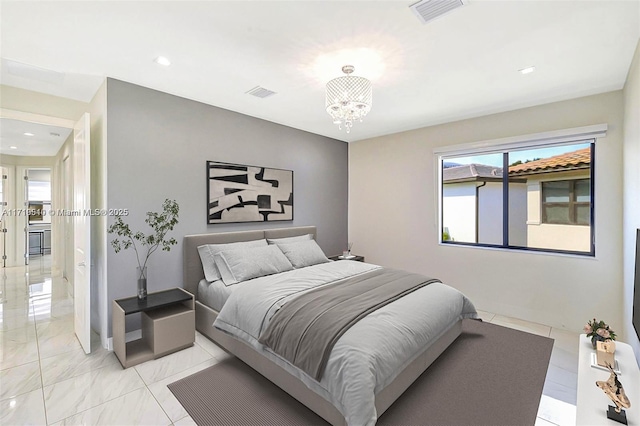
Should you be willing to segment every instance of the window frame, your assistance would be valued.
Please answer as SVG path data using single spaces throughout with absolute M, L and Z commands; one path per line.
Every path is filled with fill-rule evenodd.
M 435 188 L 437 196 L 438 240 L 440 245 L 488 248 L 511 251 L 538 252 L 543 253 L 592 257 L 596 256 L 595 241 L 595 207 L 596 203 L 595 184 L 595 146 L 599 139 L 606 136 L 607 124 L 600 124 L 591 126 L 492 140 L 437 148 L 433 150 L 435 159 L 437 188 Z M 567 145 L 575 145 L 581 143 L 590 143 L 591 150 L 590 179 L 590 251 L 577 251 L 528 247 L 509 244 L 509 224 L 508 220 L 509 212 L 509 173 L 503 173 L 503 244 L 474 243 L 443 240 L 443 195 L 444 189 L 442 172 L 444 161 L 451 158 L 482 154 L 503 153 L 503 169 L 508 169 L 508 152 L 531 149 Z M 542 184 L 539 192 L 542 193 Z

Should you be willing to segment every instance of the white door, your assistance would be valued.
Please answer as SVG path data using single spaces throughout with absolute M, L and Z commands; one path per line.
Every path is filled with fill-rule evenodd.
M 74 127 L 73 171 L 74 253 L 74 314 L 75 332 L 86 354 L 91 353 L 90 336 L 90 280 L 91 274 L 90 227 L 90 216 L 84 213 L 90 208 L 90 121 L 89 114 L 85 113 Z
M 64 259 L 62 263 L 63 269 L 63 276 L 69 284 L 69 294 L 73 295 L 73 286 L 72 288 L 74 269 L 74 257 L 65 255 L 71 251 L 74 243 L 73 238 L 73 217 L 69 215 L 65 215 L 62 219 L 62 225 L 64 230 L 63 235 L 63 253 L 65 253 Z M 62 171 L 63 175 L 62 182 L 64 182 L 63 187 L 63 209 L 73 211 L 73 183 L 72 181 L 73 175 L 71 167 L 72 159 L 68 156 L 63 159 Z

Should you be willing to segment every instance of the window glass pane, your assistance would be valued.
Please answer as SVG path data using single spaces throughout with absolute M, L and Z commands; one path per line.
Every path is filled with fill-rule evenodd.
M 443 239 L 472 244 L 487 244 L 501 246 L 590 253 L 592 248 L 590 216 L 592 211 L 591 164 L 592 140 L 573 144 L 508 150 L 508 206 L 503 206 L 504 194 L 502 177 L 504 152 L 488 154 L 451 157 L 442 160 L 442 207 Z M 504 245 L 502 218 L 508 213 L 508 246 Z
M 570 200 L 570 187 L 571 183 L 568 181 L 560 181 L 558 182 L 542 182 L 543 196 L 543 202 L 550 203 L 548 202 L 559 203 L 557 202 L 568 203 Z
M 502 153 L 443 159 L 442 165 L 442 175 L 443 179 L 442 196 L 442 205 L 443 241 L 490 244 L 502 245 Z
M 590 206 L 588 205 L 577 205 L 576 208 L 576 221 L 578 225 L 589 225 L 590 223 Z
M 574 201 L 581 202 L 590 202 L 591 199 L 590 194 L 590 179 L 585 180 L 579 180 L 575 182 L 575 192 L 576 200 Z
M 570 222 L 569 212 L 570 210 L 568 205 L 562 206 L 555 205 L 545 206 L 545 222 L 553 224 L 569 224 Z
M 519 177 L 509 177 L 509 245 L 523 247 L 527 247 L 527 230 L 528 204 L 527 200 L 528 196 L 527 184 L 527 180 Z
M 509 246 L 568 251 L 589 252 L 591 248 L 590 231 L 589 225 L 590 207 L 590 175 L 591 159 L 590 142 L 577 144 L 509 151 Z M 576 198 L 585 203 L 578 206 Z

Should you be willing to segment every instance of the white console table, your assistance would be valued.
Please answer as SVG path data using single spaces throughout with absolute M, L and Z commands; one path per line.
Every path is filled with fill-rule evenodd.
M 621 424 L 607 418 L 606 413 L 608 404 L 615 406 L 602 390 L 595 385 L 595 381 L 603 381 L 609 378 L 610 372 L 591 367 L 591 354 L 595 352 L 590 341 L 585 334 L 581 334 L 579 345 L 579 364 L 577 388 L 577 403 L 576 422 L 578 426 L 587 425 L 606 425 L 613 426 Z M 625 392 L 631 403 L 631 408 L 626 410 L 628 425 L 640 426 L 640 373 L 631 345 L 616 341 L 615 357 L 621 372 L 617 377 L 624 387 Z

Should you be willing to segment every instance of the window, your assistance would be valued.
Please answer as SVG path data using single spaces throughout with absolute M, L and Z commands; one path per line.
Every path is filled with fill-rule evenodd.
M 542 222 L 552 224 L 575 225 L 589 225 L 590 221 L 590 208 L 591 204 L 590 187 L 590 179 L 583 179 L 579 180 L 573 180 L 542 182 Z
M 441 180 L 440 195 L 442 243 L 591 255 L 595 255 L 593 222 L 594 212 L 593 181 L 595 138 L 535 144 L 519 143 L 503 148 L 484 147 L 468 151 L 456 150 L 454 154 L 439 154 Z

